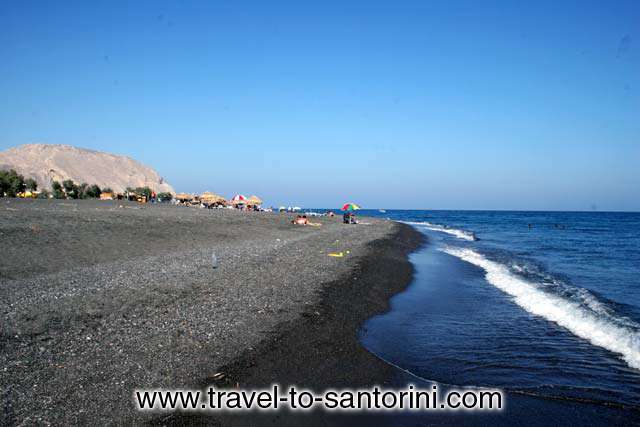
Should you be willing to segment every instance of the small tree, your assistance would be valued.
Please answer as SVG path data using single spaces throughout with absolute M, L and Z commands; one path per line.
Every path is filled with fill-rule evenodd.
M 79 198 L 79 187 L 75 184 L 73 180 L 69 179 L 62 182 L 62 186 L 68 198 L 75 199 Z
M 83 199 L 88 198 L 87 192 L 89 185 L 86 183 L 81 183 L 78 187 L 77 185 L 78 193 L 78 197 L 79 199 Z
M 139 187 L 134 190 L 135 193 L 139 196 L 146 196 L 146 200 L 150 200 L 152 194 L 152 190 L 147 186 L 143 187 Z
M 38 185 L 37 183 L 33 178 L 29 178 L 25 180 L 25 182 L 26 188 L 32 192 L 38 191 L 37 190 Z
M 48 199 L 50 194 L 48 190 L 44 189 L 38 194 L 37 198 L 40 199 Z
M 158 200 L 162 202 L 171 201 L 173 197 L 171 193 L 167 192 L 162 192 L 164 193 L 159 193 L 157 196 Z
M 57 181 L 53 181 L 52 183 L 52 187 L 53 197 L 56 199 L 64 199 L 65 197 L 65 193 L 64 193 L 62 185 Z
M 0 197 L 4 197 L 5 193 L 7 192 L 9 188 L 8 171 L 4 170 L 0 170 Z
M 99 186 L 95 184 L 94 184 L 90 186 L 89 186 L 86 191 L 85 193 L 87 198 L 99 198 L 102 192 Z
M 113 190 L 109 187 L 105 187 L 107 188 L 102 189 L 100 193 L 113 193 Z
M 8 171 L 0 171 L 0 196 L 5 194 L 9 197 L 16 197 L 18 193 L 22 192 L 26 189 L 23 175 L 18 174 L 15 170 L 12 169 Z

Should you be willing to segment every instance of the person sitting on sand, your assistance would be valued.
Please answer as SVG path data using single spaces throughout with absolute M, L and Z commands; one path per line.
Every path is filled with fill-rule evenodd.
M 296 219 L 292 221 L 293 224 L 300 225 L 308 225 L 308 223 L 309 223 L 307 218 L 306 215 L 297 215 Z
M 355 216 L 356 215 L 351 212 L 346 212 L 343 216 L 343 223 L 346 224 L 356 224 L 358 223 Z

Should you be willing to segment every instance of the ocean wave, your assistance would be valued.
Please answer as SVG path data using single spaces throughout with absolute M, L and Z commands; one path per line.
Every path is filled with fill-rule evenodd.
M 640 326 L 627 318 L 618 316 L 587 290 L 579 288 L 561 295 L 543 290 L 545 283 L 537 283 L 520 277 L 507 266 L 488 259 L 472 249 L 446 247 L 441 250 L 485 270 L 487 282 L 513 297 L 515 302 L 528 312 L 554 322 L 593 344 L 619 354 L 630 367 L 640 370 Z
M 404 221 L 404 223 L 411 225 L 423 227 L 433 231 L 437 231 L 446 233 L 454 236 L 458 238 L 470 241 L 474 241 L 478 240 L 474 233 L 469 231 L 452 228 L 445 226 L 428 222 L 418 222 Z

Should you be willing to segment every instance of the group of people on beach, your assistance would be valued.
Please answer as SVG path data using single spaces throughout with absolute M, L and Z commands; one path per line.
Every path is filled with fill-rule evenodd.
M 351 212 L 348 211 L 343 214 L 343 223 L 346 224 L 357 224 L 358 222 L 356 218 L 356 215 L 352 212 Z
M 316 223 L 310 222 L 306 214 L 298 215 L 291 222 L 292 224 L 297 225 L 312 225 L 317 226 L 322 224 Z M 343 224 L 358 224 L 355 214 L 352 212 L 345 212 L 343 216 Z M 329 212 L 326 216 L 334 216 L 333 212 Z
M 321 226 L 322 224 L 320 223 L 310 222 L 306 215 L 297 215 L 297 217 L 293 220 L 292 221 L 293 224 L 298 225 Z
M 297 216 L 292 222 L 293 224 L 300 225 L 308 225 L 309 223 L 308 219 L 306 215 L 297 215 Z

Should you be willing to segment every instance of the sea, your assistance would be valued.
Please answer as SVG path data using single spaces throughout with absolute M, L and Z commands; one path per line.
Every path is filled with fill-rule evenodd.
M 415 269 L 414 279 L 407 289 L 393 298 L 388 312 L 369 319 L 360 330 L 361 343 L 371 352 L 398 369 L 397 383 L 436 383 L 451 388 L 477 387 L 498 388 L 505 392 L 506 408 L 501 416 L 486 418 L 470 416 L 452 419 L 462 424 L 589 425 L 640 425 L 640 213 L 584 212 L 434 211 L 388 210 L 359 213 L 404 222 L 425 235 L 426 243 L 409 257 Z M 422 420 L 420 414 L 407 417 L 389 417 L 389 423 L 412 425 Z M 439 420 L 426 417 L 425 421 L 450 422 L 446 417 Z

